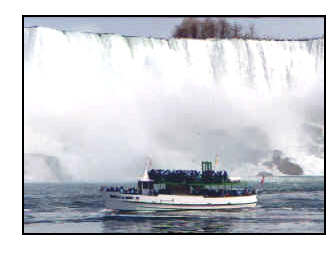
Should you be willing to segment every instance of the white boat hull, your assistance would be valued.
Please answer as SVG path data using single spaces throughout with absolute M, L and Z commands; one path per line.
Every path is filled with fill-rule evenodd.
M 106 208 L 118 211 L 149 211 L 184 210 L 205 210 L 228 209 L 237 209 L 257 206 L 256 205 L 257 199 L 256 195 L 225 197 L 209 197 L 190 195 L 168 195 L 160 194 L 156 196 L 146 195 L 122 194 L 115 192 L 103 192 Z

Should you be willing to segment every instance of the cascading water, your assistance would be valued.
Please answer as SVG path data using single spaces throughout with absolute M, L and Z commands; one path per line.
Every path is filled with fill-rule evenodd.
M 281 169 L 273 163 L 273 153 L 280 153 L 282 158 L 299 166 L 306 175 L 322 175 L 324 171 L 324 40 L 318 39 L 305 41 L 203 40 L 159 39 L 92 33 L 66 32 L 41 27 L 24 29 L 24 136 L 25 170 L 25 181 L 31 181 L 51 179 L 50 175 L 43 177 L 45 166 L 34 166 L 30 158 L 44 156 L 57 161 L 62 170 L 62 177 L 80 181 L 131 181 L 142 173 L 145 158 L 152 155 L 154 168 L 200 169 L 201 160 L 213 160 L 218 152 L 221 162 L 218 168 L 224 168 L 239 176 L 253 175 L 264 170 L 279 175 Z

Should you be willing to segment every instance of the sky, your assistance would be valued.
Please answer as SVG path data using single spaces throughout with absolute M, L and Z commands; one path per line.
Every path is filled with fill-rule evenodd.
M 24 27 L 39 26 L 49 27 L 61 30 L 65 30 L 102 33 L 113 33 L 131 36 L 139 36 L 165 38 L 170 38 L 176 25 L 179 25 L 183 19 L 182 17 L 24 17 Z M 242 27 L 247 28 L 251 24 L 255 25 L 255 29 L 258 36 L 262 37 L 285 38 L 295 39 L 296 38 L 308 38 L 319 37 L 324 34 L 324 19 L 316 17 L 295 17 L 297 18 L 285 17 L 247 18 L 246 17 L 238 18 L 234 18 L 228 17 L 227 20 L 232 23 L 239 23 Z

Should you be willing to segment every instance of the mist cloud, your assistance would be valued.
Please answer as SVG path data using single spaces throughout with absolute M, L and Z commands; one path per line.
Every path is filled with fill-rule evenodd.
M 262 163 L 271 158 L 273 150 L 280 150 L 291 160 L 297 163 L 309 174 L 323 174 L 323 158 L 309 152 L 307 145 L 314 145 L 314 137 L 305 130 L 305 123 L 323 127 L 323 65 L 323 55 L 319 51 L 323 46 L 323 40 L 308 42 L 279 42 L 230 40 L 218 41 L 178 40 L 160 40 L 144 38 L 128 38 L 115 35 L 103 35 L 80 33 L 66 33 L 44 28 L 25 28 L 25 99 L 24 114 L 25 154 L 37 153 L 56 157 L 74 181 L 132 181 L 142 173 L 146 157 L 152 155 L 154 168 L 200 169 L 200 160 L 212 160 L 218 152 L 222 161 L 221 165 L 239 175 L 254 175 L 265 167 Z M 310 139 L 303 143 L 304 134 Z M 320 141 L 316 147 L 323 145 Z

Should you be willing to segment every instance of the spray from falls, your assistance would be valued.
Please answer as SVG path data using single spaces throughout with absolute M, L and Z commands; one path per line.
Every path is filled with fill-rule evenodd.
M 77 181 L 130 181 L 142 174 L 146 156 L 152 156 L 154 168 L 200 169 L 201 160 L 214 160 L 216 153 L 220 154 L 221 166 L 237 176 L 255 175 L 258 171 L 269 170 L 275 174 L 282 172 L 275 166 L 268 166 L 275 152 L 280 151 L 282 157 L 301 167 L 305 174 L 320 175 L 324 173 L 323 147 L 324 105 L 324 43 L 322 39 L 303 41 L 209 40 L 188 40 L 172 39 L 168 40 L 93 33 L 63 32 L 46 28 L 24 28 L 24 151 L 28 164 L 31 157 L 43 155 L 57 159 L 67 177 Z M 45 170 L 37 172 L 43 166 L 30 167 L 25 180 L 40 181 Z

